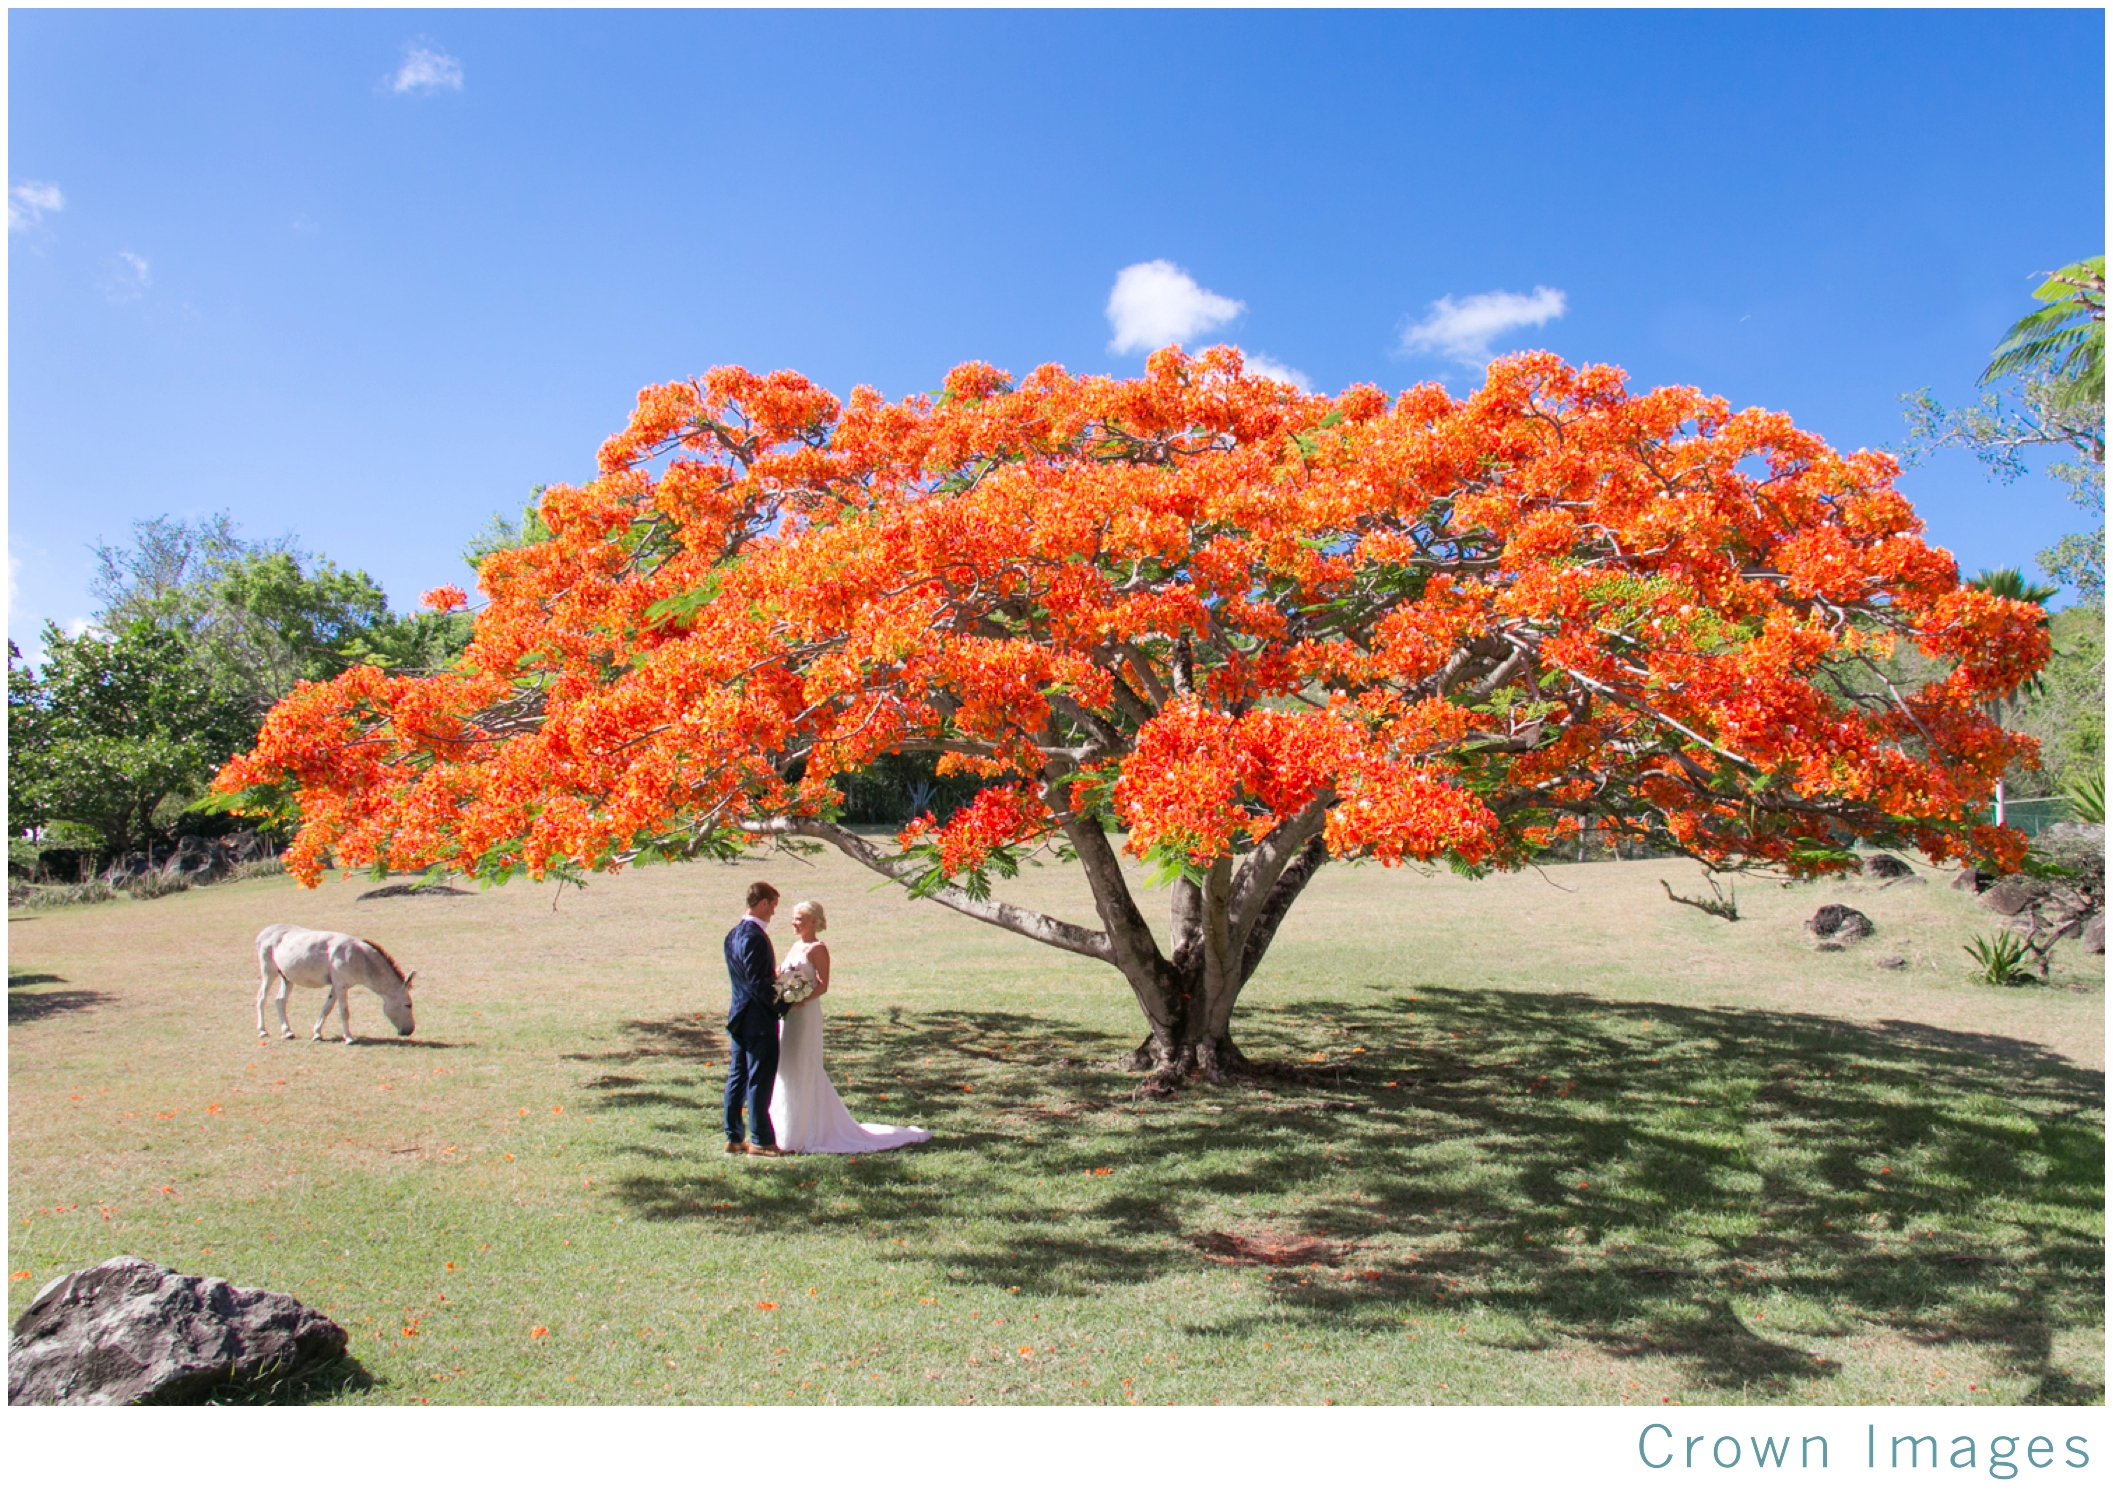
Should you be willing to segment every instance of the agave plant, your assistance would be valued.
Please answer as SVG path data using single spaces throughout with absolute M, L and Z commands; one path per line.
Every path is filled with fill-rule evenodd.
M 2105 775 L 2102 767 L 2072 779 L 2065 789 L 2073 809 L 2083 822 L 2101 824 L 2105 822 L 2103 802 Z
M 1985 937 L 1977 937 L 1965 945 L 1965 949 L 1981 968 L 1980 979 L 1991 985 L 2006 986 L 2028 983 L 2031 978 L 2027 968 L 2029 952 L 2025 943 L 2014 934 L 1998 934 L 1993 941 Z

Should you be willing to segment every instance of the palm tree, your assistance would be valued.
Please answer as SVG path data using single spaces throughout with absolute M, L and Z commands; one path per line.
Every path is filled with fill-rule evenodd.
M 2053 271 L 2033 296 L 2047 305 L 2020 319 L 2009 329 L 1979 380 L 1984 386 L 2000 378 L 2044 370 L 2051 379 L 2076 397 L 2104 402 L 2105 259 L 2104 254 Z

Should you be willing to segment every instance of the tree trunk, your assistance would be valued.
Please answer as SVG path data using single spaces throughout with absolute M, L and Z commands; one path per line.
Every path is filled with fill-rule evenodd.
M 1215 1082 L 1253 1067 L 1231 1038 L 1232 1018 L 1239 998 L 1290 908 L 1328 856 L 1322 831 L 1332 795 L 1317 796 L 1300 814 L 1281 823 L 1241 859 L 1220 858 L 1198 880 L 1178 880 L 1172 891 L 1173 953 L 1164 955 L 1131 894 L 1120 860 L 1099 821 L 1072 813 L 1067 790 L 1051 786 L 1044 799 L 1072 844 L 1089 884 L 1103 928 L 1096 931 L 946 885 L 925 893 L 929 900 L 1022 936 L 1115 966 L 1131 986 L 1150 1032 L 1124 1062 L 1148 1075 L 1139 1092 L 1161 1097 L 1192 1076 Z M 886 878 L 908 884 L 911 877 L 902 856 L 885 852 L 838 824 L 808 818 L 779 818 L 742 825 L 751 832 L 821 838 Z
M 1131 979 L 1151 1032 L 1124 1060 L 1130 1069 L 1149 1074 L 1138 1092 L 1162 1098 L 1185 1080 L 1197 1077 L 1214 1084 L 1254 1069 L 1231 1035 L 1237 1001 L 1268 949 L 1286 913 L 1328 856 L 1322 835 L 1313 832 L 1288 862 L 1266 847 L 1247 858 L 1247 903 L 1240 902 L 1231 859 L 1216 861 L 1201 884 L 1183 879 L 1174 889 L 1171 906 L 1174 950 L 1163 975 L 1151 977 L 1146 987 Z

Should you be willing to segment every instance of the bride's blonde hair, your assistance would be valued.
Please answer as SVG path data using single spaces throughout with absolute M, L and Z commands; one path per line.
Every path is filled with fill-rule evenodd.
M 793 910 L 794 919 L 810 915 L 814 920 L 816 932 L 825 931 L 828 925 L 825 910 L 820 902 L 812 900 L 806 900 L 797 904 Z

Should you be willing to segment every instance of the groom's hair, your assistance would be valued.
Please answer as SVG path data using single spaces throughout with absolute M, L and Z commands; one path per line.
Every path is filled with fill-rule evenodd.
M 778 899 L 779 893 L 776 888 L 764 881 L 758 881 L 751 884 L 747 890 L 745 906 L 750 909 L 765 901 Z

